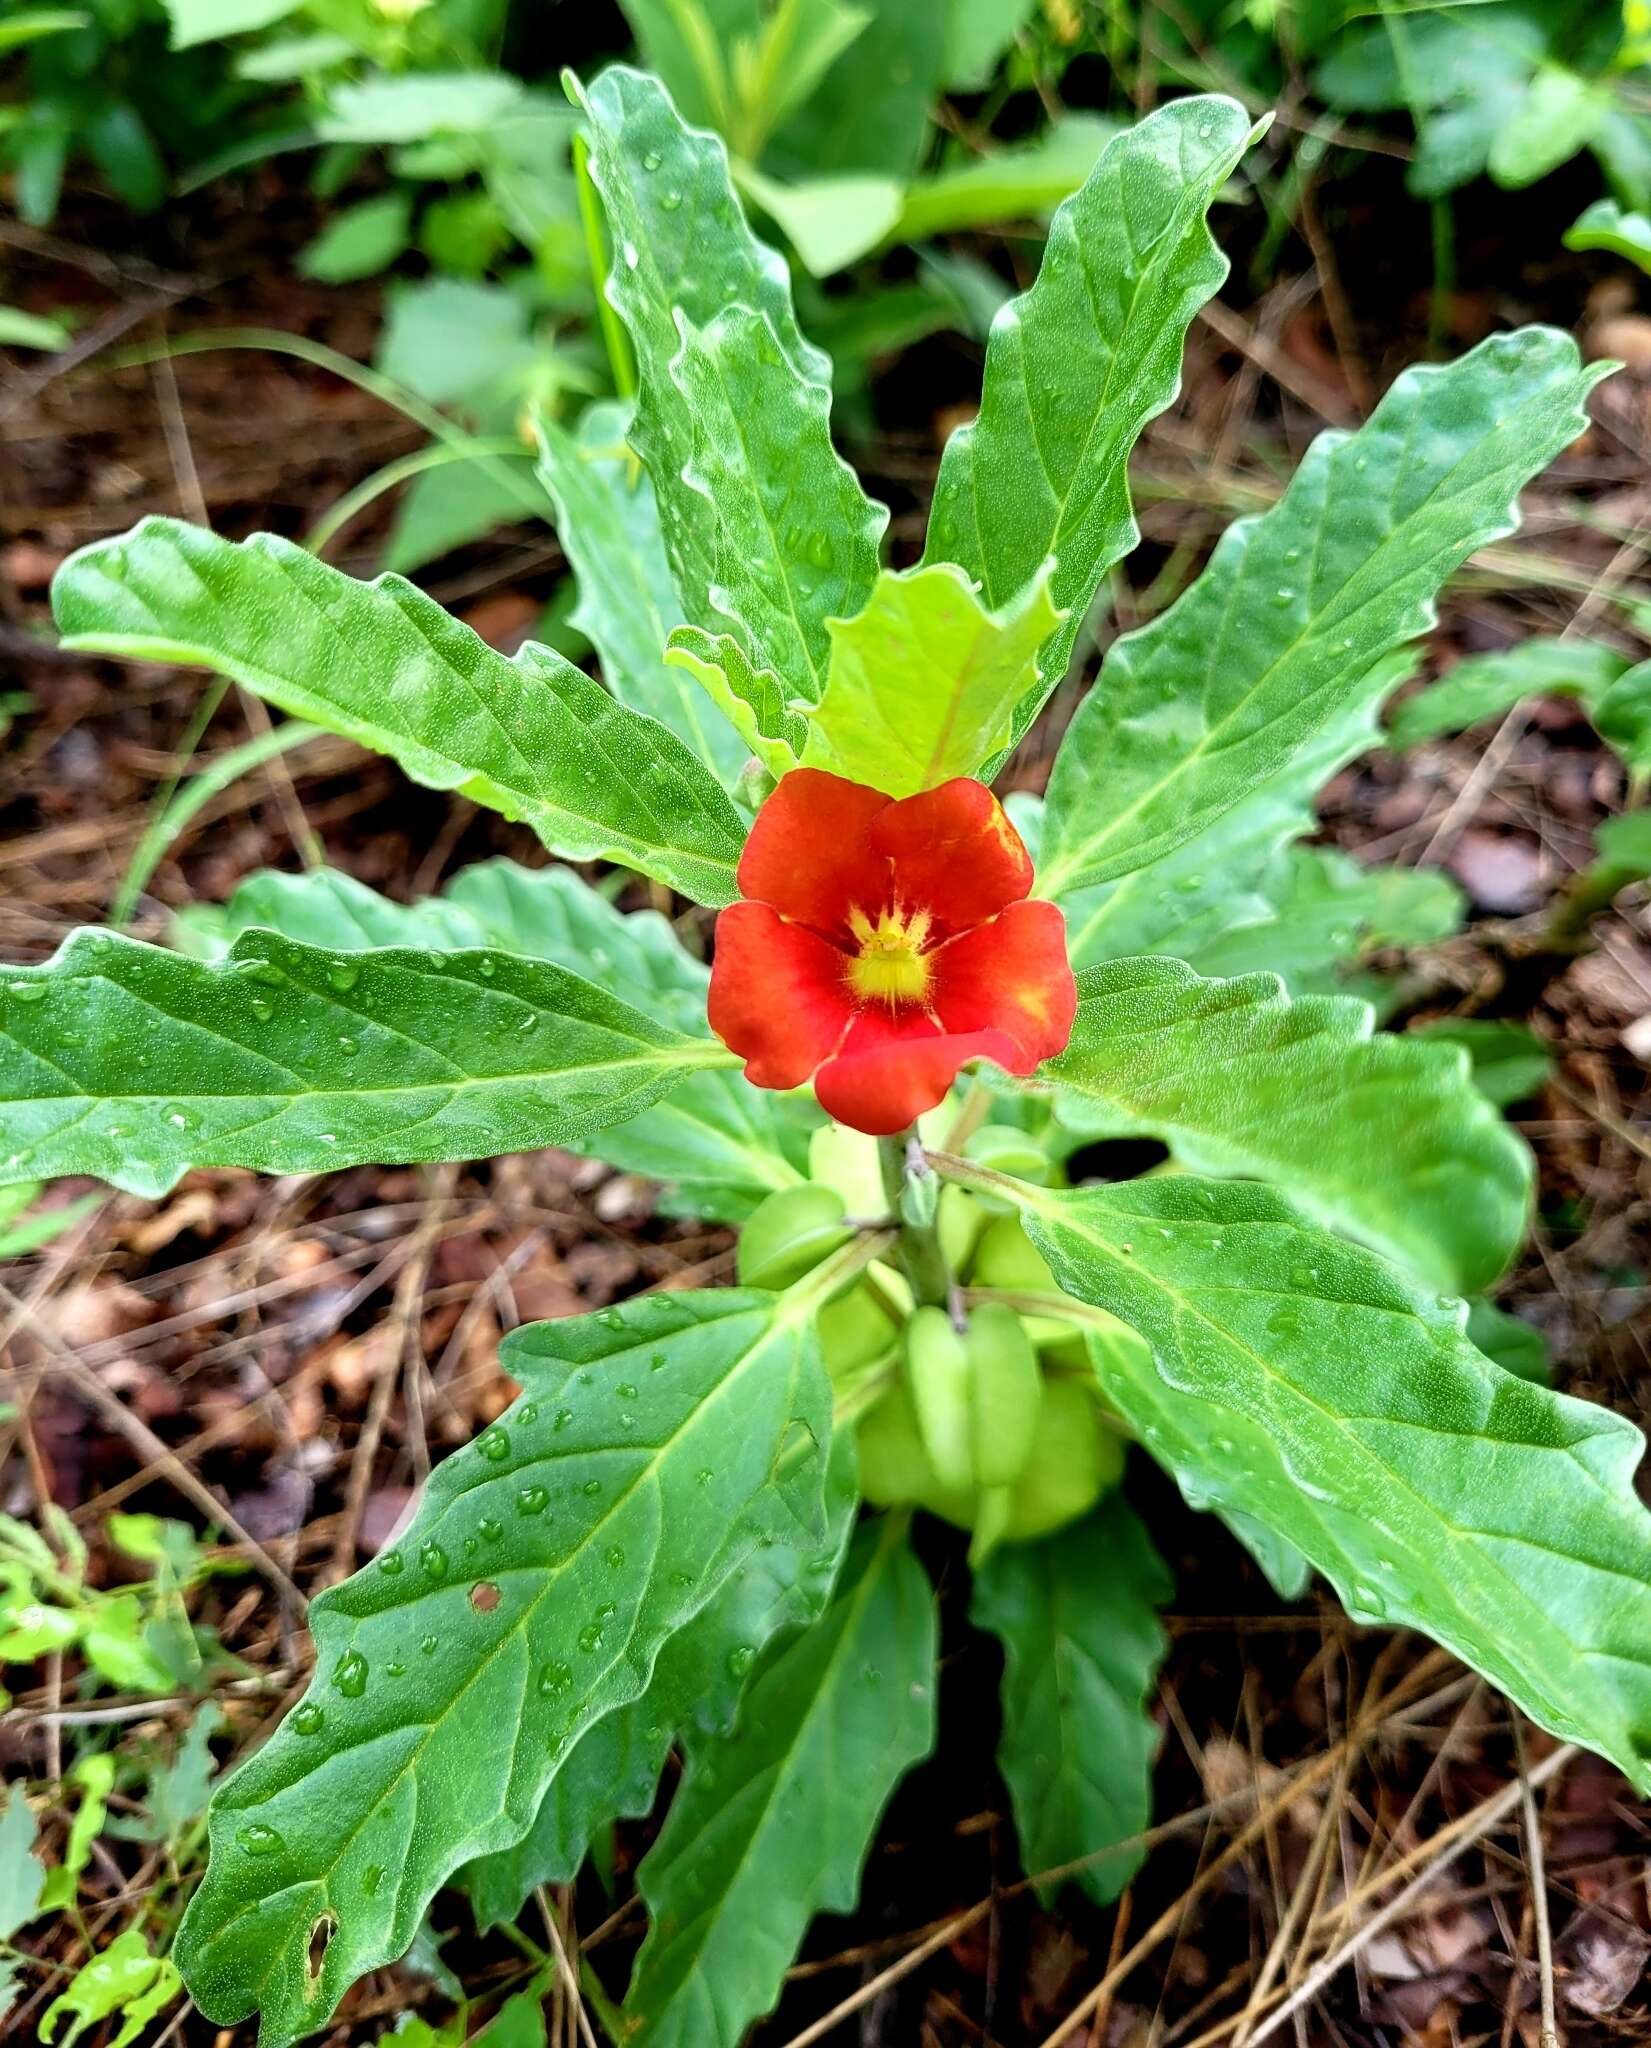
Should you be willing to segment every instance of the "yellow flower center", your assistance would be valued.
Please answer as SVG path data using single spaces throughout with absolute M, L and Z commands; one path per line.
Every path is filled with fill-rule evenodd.
M 928 910 L 902 911 L 898 906 L 884 911 L 874 924 L 858 906 L 851 910 L 848 923 L 860 951 L 849 963 L 846 977 L 857 999 L 863 1003 L 882 1002 L 892 1007 L 925 1001 L 930 987 L 931 967 L 924 953 L 932 920 Z

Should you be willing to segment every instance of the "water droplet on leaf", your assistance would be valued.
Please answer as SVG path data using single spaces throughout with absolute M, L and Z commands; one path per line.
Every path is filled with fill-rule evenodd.
M 368 1677 L 368 1667 L 366 1658 L 358 1651 L 349 1651 L 341 1655 L 333 1671 L 331 1683 L 346 1698 L 359 1698 L 365 1693 Z

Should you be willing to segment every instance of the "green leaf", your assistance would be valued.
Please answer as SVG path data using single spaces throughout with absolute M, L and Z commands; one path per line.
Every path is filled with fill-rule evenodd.
M 1393 687 L 1397 651 L 1434 623 L 1434 593 L 1474 549 L 1518 526 L 1517 492 L 1587 424 L 1582 401 L 1604 370 L 1581 367 L 1573 340 L 1549 328 L 1495 336 L 1453 363 L 1403 373 L 1358 432 L 1320 434 L 1276 507 L 1228 528 L 1199 581 L 1146 627 L 1113 643 L 1062 744 L 1049 786 L 1041 889 L 1054 898 L 1147 865 L 1182 844 L 1280 770 L 1317 731 Z
M 1651 660 L 1636 664 L 1606 686 L 1588 708 L 1595 729 L 1619 754 L 1636 777 L 1651 776 Z
M 487 950 L 434 954 L 397 949 L 340 958 L 264 931 L 245 934 L 222 962 L 192 960 L 102 931 L 80 930 L 40 967 L 10 970 L 0 1002 L 0 1182 L 88 1172 L 130 1192 L 158 1197 L 195 1165 L 242 1166 L 275 1173 L 325 1171 L 353 1164 L 467 1159 L 573 1141 L 632 1116 L 692 1073 L 732 1060 L 720 1045 L 666 1028 L 574 973 Z
M 499 403 L 520 393 L 544 357 L 521 297 L 505 287 L 455 278 L 433 277 L 410 284 L 396 282 L 387 290 L 387 314 L 378 349 L 378 366 L 386 375 L 435 405 Z M 532 505 L 538 493 L 524 489 L 524 511 Z
M 1491 143 L 1486 164 L 1493 181 L 1506 188 L 1521 188 L 1548 174 L 1583 149 L 1613 109 L 1610 84 L 1587 78 L 1566 66 L 1546 62 L 1536 71 L 1521 102 L 1499 128 Z
M 399 504 L 381 560 L 383 568 L 406 575 L 456 550 L 527 518 L 538 491 L 530 463 L 514 454 L 495 452 L 480 458 L 441 461 L 415 475 Z M 540 505 L 537 517 L 549 509 Z
M 695 1072 L 634 1118 L 575 1145 L 622 1169 L 662 1182 L 667 1190 L 659 1206 L 667 1213 L 698 1215 L 739 1223 L 765 1196 L 806 1176 L 808 1133 L 820 1119 L 811 1103 L 755 1087 L 735 1070 Z M 569 871 L 553 868 L 531 873 L 508 861 L 466 868 L 448 888 L 449 901 L 472 912 L 493 941 L 595 977 L 640 1011 L 688 1035 L 704 1031 L 707 969 L 683 948 L 666 920 L 656 912 L 619 913 Z
M 1024 1868 L 1032 1873 L 1059 1868 L 1142 1834 L 1150 1823 L 1152 1768 L 1160 1733 L 1148 1710 L 1168 1642 L 1155 1614 L 1173 1595 L 1173 1579 L 1138 1518 L 1115 1493 L 1095 1513 L 1041 1543 L 1002 1546 L 974 1575 L 970 1620 L 999 1637 L 1005 1653 L 999 1767 L 1009 1787 Z M 1099 1905 L 1111 1904 L 1138 1869 L 1145 1853 L 1138 1848 L 1089 1862 L 1072 1875 Z M 1039 1887 L 1047 1904 L 1058 1884 Z
M 1567 248 L 1580 251 L 1605 250 L 1625 258 L 1651 275 L 1651 216 L 1624 208 L 1613 199 L 1599 199 L 1586 208 L 1562 238 Z
M 1055 215 L 1038 280 L 994 320 L 978 418 L 952 435 L 943 455 L 923 559 L 960 563 L 990 606 L 1005 604 L 1055 558 L 1051 599 L 1066 615 L 1039 658 L 1040 689 L 1024 700 L 1014 724 L 1017 739 L 1066 670 L 1080 625 L 1107 572 L 1138 539 L 1126 480 L 1129 455 L 1145 424 L 1168 406 L 1178 390 L 1184 332 L 1227 273 L 1203 217 L 1251 135 L 1250 117 L 1232 100 L 1198 96 L 1165 107 L 1109 143 L 1083 186 Z
M 1639 809 L 1604 820 L 1596 832 L 1596 860 L 1572 880 L 1570 892 L 1583 922 L 1596 911 L 1607 906 L 1624 889 L 1651 877 L 1651 809 Z
M 947 26 L 945 84 L 950 91 L 984 91 L 990 84 L 998 63 L 1037 8 L 1037 0 L 950 0 Z
M 1467 657 L 1455 664 L 1441 680 L 1397 705 L 1384 735 L 1389 745 L 1399 750 L 1439 736 L 1460 732 L 1499 715 L 1528 696 L 1553 695 L 1579 698 L 1591 710 L 1608 688 L 1630 669 L 1627 659 L 1603 644 L 1558 637 L 1534 636 L 1505 651 Z
M 36 40 L 87 26 L 93 17 L 83 9 L 55 7 L 22 8 L 8 15 L 0 24 L 0 53 L 4 53 Z
M 789 694 L 818 702 L 830 653 L 825 620 L 859 612 L 874 583 L 886 509 L 872 504 L 832 447 L 829 428 L 830 364 L 797 329 L 784 260 L 752 237 L 740 213 L 720 140 L 685 128 L 656 80 L 614 66 L 582 95 L 592 134 L 591 170 L 606 209 L 616 255 L 607 290 L 635 345 L 640 391 L 632 439 L 652 475 L 666 547 L 687 619 L 709 633 L 730 632 L 752 663 L 773 669 Z
M 1255 882 L 1268 911 L 1261 919 L 1215 931 L 1185 957 L 1199 972 L 1228 978 L 1261 970 L 1278 973 L 1293 994 L 1359 994 L 1381 1009 L 1388 987 L 1378 976 L 1358 972 L 1350 965 L 1371 948 L 1429 946 L 1453 934 L 1463 923 L 1463 894 L 1449 876 L 1438 870 L 1362 866 L 1331 847 L 1293 846 L 1277 857 Z M 1169 944 L 1161 950 L 1181 956 L 1182 948 Z
M 808 271 L 815 277 L 829 277 L 879 245 L 895 227 L 902 213 L 903 189 L 896 180 L 867 174 L 847 174 L 787 184 L 766 177 L 746 163 L 734 171 L 740 190 L 780 227 Z
M 135 658 L 190 663 L 222 672 L 288 712 L 392 756 L 414 780 L 435 789 L 453 789 L 531 826 L 550 849 L 571 859 L 614 859 L 713 905 L 732 901 L 743 829 L 728 797 L 673 733 L 615 703 L 596 683 L 547 650 L 530 646 L 512 663 L 410 584 L 392 575 L 362 584 L 271 534 L 236 544 L 179 522 L 151 517 L 120 537 L 84 548 L 69 558 L 53 582 L 54 611 L 67 646 Z
M 1331 774 L 1376 744 L 1376 692 L 1367 700 L 1336 716 L 1273 776 L 1149 867 L 1133 870 L 1112 881 L 1065 895 L 1070 955 L 1076 967 L 1150 952 L 1167 954 L 1203 968 L 1206 948 L 1237 943 L 1240 931 L 1275 918 L 1289 882 L 1282 869 L 1293 853 L 1290 843 L 1318 829 L 1313 799 Z M 1041 804 L 1033 814 L 1027 797 L 1010 797 L 1011 812 L 1041 865 L 1045 812 Z M 1411 672 L 1408 661 L 1389 675 L 1389 687 Z
M 658 912 L 621 913 L 566 868 L 529 871 L 506 859 L 461 870 L 443 897 L 402 906 L 337 872 L 322 869 L 302 876 L 265 873 L 246 878 L 214 920 L 192 915 L 184 931 L 197 957 L 218 958 L 238 933 L 263 926 L 311 945 L 353 951 L 376 947 L 500 947 L 593 979 L 636 1010 L 688 1036 L 703 1036 L 708 972 L 682 945 Z M 694 1072 L 640 1114 L 591 1138 L 560 1142 L 665 1184 L 662 1210 L 739 1222 L 768 1194 L 805 1178 L 808 1134 L 819 1115 L 806 1101 L 753 1087 L 737 1071 Z
M 697 681 L 776 780 L 796 765 L 806 744 L 807 721 L 802 709 L 794 709 L 783 684 L 771 670 L 754 665 L 733 635 L 707 633 L 698 627 L 686 625 L 675 628 L 665 650 L 666 663 L 681 668 Z
M 38 1830 L 21 1784 L 13 1782 L 0 1809 L 0 1942 L 6 1942 L 34 1916 L 46 1878 L 45 1869 L 32 1852 Z
M 334 86 L 316 132 L 328 142 L 382 145 L 423 142 L 435 134 L 484 134 L 513 109 L 525 91 L 519 80 L 501 73 L 478 69 L 451 73 L 424 71 L 393 75 L 382 73 Z
M 103 1196 L 94 1193 L 56 1207 L 39 1209 L 28 1215 L 6 1214 L 7 1205 L 0 1196 L 0 1260 L 21 1257 L 51 1242 L 100 1206 Z M 24 1191 L 38 1184 L 23 1183 Z
M 405 1952 L 435 1891 L 461 1863 L 519 1841 L 533 1823 L 547 1784 L 588 1727 L 643 1692 L 662 1644 L 693 1617 L 763 1537 L 791 1540 L 818 1517 L 821 1453 L 830 1429 L 830 1397 L 812 1331 L 810 1298 L 730 1291 L 644 1295 L 597 1316 L 533 1325 L 508 1339 L 500 1358 L 525 1395 L 470 1447 L 436 1468 L 414 1520 L 392 1553 L 311 1604 L 317 1671 L 303 1702 L 211 1802 L 211 1863 L 179 1930 L 176 1953 L 198 2006 L 221 2025 L 261 2010 L 263 2048 L 280 2048 L 325 2023 L 350 1982 Z M 311 1971 L 311 1940 L 330 1927 L 324 1960 Z
M 294 12 L 300 0 L 160 0 L 170 24 L 169 47 L 176 51 L 265 28 Z
M 542 413 L 536 420 L 540 478 L 554 506 L 558 536 L 577 579 L 579 598 L 571 622 L 588 636 L 600 656 L 603 680 L 621 702 L 668 725 L 725 784 L 735 781 L 749 753 L 742 740 L 687 672 L 665 660 L 665 644 L 682 617 L 662 538 L 652 484 L 625 446 L 629 410 L 616 403 L 589 405 L 572 434 Z
M 375 275 L 385 269 L 405 251 L 410 240 L 411 194 L 399 188 L 363 201 L 332 215 L 322 232 L 304 247 L 296 261 L 300 274 L 326 282 L 343 282 Z
M 856 1537 L 837 1594 L 821 1619 L 772 1648 L 753 1674 L 732 1736 L 696 1743 L 661 1834 L 636 1875 L 653 1924 L 636 1963 L 624 2010 L 653 2048 L 736 2048 L 750 2022 L 771 2008 L 813 1913 L 853 1908 L 866 1849 L 882 1809 L 901 1776 L 932 1747 L 936 1643 L 933 1592 L 907 1544 L 901 1518 L 866 1523 Z
M 599 1829 L 618 1819 L 642 1819 L 653 1807 L 666 1754 L 680 1731 L 724 1736 L 731 1728 L 755 1656 L 783 1629 L 801 1628 L 818 1619 L 833 1591 L 858 1504 L 851 1433 L 833 1436 L 826 1485 L 827 1530 L 823 1543 L 766 1543 L 733 1572 L 701 1612 L 665 1643 L 645 1693 L 588 1729 L 552 1779 L 530 1832 L 514 1847 L 473 1861 L 458 1875 L 483 1929 L 515 1917 L 535 1885 L 571 1882 Z
M 897 0 L 881 0 L 869 9 L 870 19 L 821 78 L 819 85 L 771 138 L 764 160 L 780 176 L 795 178 L 870 172 L 904 182 L 915 171 L 930 131 L 929 109 L 938 96 L 946 55 L 948 8 L 944 5 L 906 5 Z
M 1497 1365 L 1520 1378 L 1541 1385 L 1549 1384 L 1551 1369 L 1546 1338 L 1541 1331 L 1519 1317 L 1506 1312 L 1482 1298 L 1470 1301 L 1466 1328 L 1469 1341 Z
M 983 607 L 964 571 L 952 564 L 933 564 L 901 572 L 883 571 L 865 610 L 852 619 L 831 621 L 832 655 L 825 693 L 810 722 L 804 762 L 901 798 L 975 772 L 1008 744 L 1015 707 L 1037 686 L 1036 654 L 1061 621 L 1049 595 L 1049 565 L 1010 603 L 995 613 Z
M 128 2048 L 182 1988 L 179 1973 L 169 1958 L 152 1956 L 140 1926 L 131 1925 L 80 1967 L 61 1994 L 46 2009 L 39 2022 L 39 2042 L 61 2048 L 71 2048 L 88 2027 L 118 2014 L 121 2028 L 110 2038 L 109 2048 Z M 59 2021 L 67 2015 L 72 2021 L 66 2031 L 59 2032 Z
M 215 1767 L 209 1746 L 210 1737 L 221 1729 L 224 1719 L 221 1708 L 212 1700 L 203 1703 L 191 1720 L 171 1762 L 154 1771 L 146 1802 L 148 1812 L 146 1820 L 121 1832 L 133 1839 L 174 1843 L 204 1811 Z
M 295 874 L 264 870 L 242 879 L 225 905 L 192 905 L 181 921 L 185 952 L 210 961 L 224 957 L 241 934 L 264 927 L 306 946 L 351 951 L 396 947 L 479 948 L 495 942 L 514 952 L 532 951 L 495 933 L 464 907 L 444 899 L 427 899 L 410 905 L 394 902 L 338 870 L 318 869 Z
M 71 338 L 71 331 L 60 319 L 34 314 L 17 307 L 0 305 L 0 346 L 52 351 L 65 347 Z
M 1474 1088 L 1461 1050 L 1385 1033 L 1372 1035 L 1372 1011 L 1357 998 L 1312 996 L 1291 1000 L 1273 975 L 1207 981 L 1177 961 L 1142 959 L 1086 970 L 1079 980 L 1080 1005 L 1069 1047 L 1039 1071 L 1057 1087 L 1057 1116 L 1086 1135 L 1133 1131 L 1155 1134 L 1191 1171 L 1267 1179 L 1285 1187 L 1317 1222 L 1369 1242 L 1437 1286 L 1461 1292 L 1483 1287 L 1501 1271 L 1523 1238 L 1532 1173 L 1528 1151 Z
M 1106 145 L 1119 133 L 1117 122 L 1097 115 L 1067 114 L 1030 145 L 966 159 L 907 188 L 888 241 L 906 243 L 1001 222 L 1043 217 L 1086 182 Z
M 1468 1055 L 1473 1083 L 1489 1102 L 1502 1108 L 1528 1100 L 1542 1088 L 1553 1068 L 1547 1045 L 1526 1025 L 1508 1020 L 1463 1017 L 1442 1019 L 1412 1027 L 1411 1034 L 1427 1043 L 1458 1044 Z
M 991 1190 L 1015 1202 L 1061 1288 L 1127 1322 L 1147 1339 L 1157 1371 L 1147 1378 L 1097 1362 L 1105 1393 L 1146 1444 L 1175 1469 L 1180 1440 L 1203 1446 L 1195 1488 L 1274 1531 L 1329 1576 L 1354 1619 L 1422 1629 L 1490 1679 L 1543 1726 L 1604 1753 L 1643 1788 L 1651 1785 L 1651 1520 L 1633 1492 L 1642 1435 L 1608 1411 L 1531 1386 L 1490 1365 L 1464 1337 L 1462 1304 L 1423 1292 L 1379 1258 L 1309 1225 L 1273 1190 L 1180 1175 L 1058 1193 L 999 1178 Z

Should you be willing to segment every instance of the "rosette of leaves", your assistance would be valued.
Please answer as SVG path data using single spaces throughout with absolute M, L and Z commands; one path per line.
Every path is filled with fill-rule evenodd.
M 1519 489 L 1579 432 L 1592 382 L 1567 337 L 1533 327 L 1400 379 L 1357 433 L 1321 435 L 1275 507 L 1232 528 L 1176 606 L 1112 647 L 1059 748 L 1042 813 L 1023 813 L 1043 894 L 1065 910 L 1082 997 L 1069 1045 L 1025 1085 L 983 1084 L 1019 1152 L 935 1162 L 1025 1248 L 984 1295 L 1059 1337 L 1067 1386 L 1103 1396 L 1114 1425 L 1250 1542 L 1282 1586 L 1322 1572 L 1356 1616 L 1416 1627 L 1452 1648 L 1530 1714 L 1651 1782 L 1651 1528 L 1631 1486 L 1641 1438 L 1626 1421 L 1503 1372 L 1469 1342 L 1460 1296 L 1495 1280 L 1524 1231 L 1530 1161 L 1473 1082 L 1462 1046 L 1380 1033 L 1367 1002 L 1258 970 L 1267 930 L 1360 930 L 1422 914 L 1298 848 L 1316 781 L 1368 740 L 1453 568 L 1516 524 Z M 1205 214 L 1250 139 L 1249 117 L 1222 97 L 1176 101 L 1115 140 L 1055 220 L 1039 278 L 994 326 L 979 416 L 946 446 L 923 563 L 895 573 L 880 558 L 885 519 L 832 446 L 828 362 L 797 326 L 783 263 L 746 228 L 720 141 L 685 126 L 657 81 L 616 68 L 579 99 L 639 382 L 634 412 L 609 424 L 641 461 L 550 434 L 542 462 L 563 508 L 602 683 L 533 646 L 508 661 L 395 576 L 362 585 L 268 535 L 239 544 L 160 520 L 72 557 L 54 593 L 65 640 L 81 651 L 199 664 L 529 827 L 560 862 L 610 862 L 708 907 L 733 901 L 751 788 L 809 758 L 907 795 L 955 775 L 996 775 L 1070 665 L 1086 613 L 1135 536 L 1126 465 L 1142 426 L 1174 399 L 1185 329 L 1225 276 Z M 503 1355 L 520 1400 L 438 1471 L 395 1547 L 311 1607 L 315 1677 L 279 1730 L 214 1795 L 210 1861 L 175 1950 L 196 2004 L 226 2025 L 260 2010 L 267 2048 L 322 2026 L 354 1979 L 406 1951 L 438 1886 L 462 1881 L 489 1921 L 577 1867 L 595 1830 L 648 1807 L 673 1746 L 686 1768 L 638 1882 L 651 1922 L 622 2011 L 640 2041 L 731 2045 L 773 2001 L 812 1911 L 848 1906 L 883 1803 L 932 1740 L 934 1603 L 902 1513 L 859 1516 L 853 1426 L 890 1364 L 832 1385 L 833 1308 L 858 1275 L 946 1232 L 925 1173 L 881 1195 L 849 1158 L 856 1201 L 822 1264 L 767 1262 L 761 1286 L 652 1296 L 513 1334 Z M 665 1182 L 679 1208 L 736 1223 L 845 1161 L 810 1101 L 754 1090 L 704 1023 L 705 968 L 659 915 L 618 911 L 571 868 L 494 864 L 409 905 L 332 874 L 255 877 L 166 950 L 93 930 L 0 982 L 0 1179 L 84 1172 L 153 1196 L 197 1164 L 297 1173 L 571 1144 Z M 1148 1808 L 1164 1564 L 1118 1495 L 1037 1543 L 1000 1546 L 981 1566 L 974 1613 L 1006 1646 L 1002 1760 L 1029 1871 L 1079 1860 L 1097 1898 L 1126 1881 Z M 1181 1171 L 1101 1188 L 1065 1187 L 1062 1162 L 1092 1134 L 1156 1136 Z

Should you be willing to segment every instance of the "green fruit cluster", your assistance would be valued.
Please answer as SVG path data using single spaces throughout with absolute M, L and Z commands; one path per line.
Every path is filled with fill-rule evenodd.
M 840 1399 L 860 1408 L 857 1432 L 862 1492 L 875 1506 L 918 1505 L 971 1532 L 976 1562 L 1002 1541 L 1032 1541 L 1085 1514 L 1122 1473 L 1125 1443 L 1100 1404 L 1082 1336 L 1061 1316 L 1021 1315 L 1001 1303 L 977 1304 L 958 1320 L 941 1306 L 915 1305 L 898 1274 L 877 1265 L 819 1312 L 823 1355 Z M 1049 1268 L 1014 1216 L 952 1184 L 941 1192 L 936 1224 L 948 1267 L 970 1287 L 1063 1298 Z M 771 1196 L 750 1218 L 740 1241 L 737 1270 L 742 1284 L 775 1288 L 792 1283 L 847 1240 L 846 1204 L 836 1188 L 816 1182 Z

